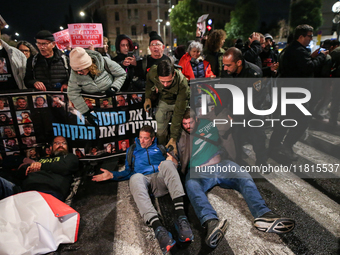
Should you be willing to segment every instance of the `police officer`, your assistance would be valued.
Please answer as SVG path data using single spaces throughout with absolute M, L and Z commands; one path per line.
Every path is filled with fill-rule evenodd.
M 245 61 L 241 51 L 235 47 L 231 47 L 224 53 L 222 63 L 223 61 L 223 72 L 222 77 L 245 78 L 253 78 L 251 79 L 233 79 L 232 84 L 237 86 L 242 90 L 244 95 L 247 95 L 248 86 L 253 88 L 253 103 L 255 108 L 260 110 L 261 106 L 264 101 L 265 91 L 262 87 L 261 76 L 262 78 L 262 70 L 256 65 Z M 245 114 L 232 116 L 234 124 L 236 121 L 238 124 L 233 125 L 233 136 L 235 141 L 236 153 L 236 160 L 240 165 L 242 162 L 242 147 L 246 140 L 247 134 L 249 134 L 249 138 L 253 146 L 254 151 L 256 154 L 256 165 L 266 165 L 267 155 L 265 145 L 265 140 L 266 138 L 263 127 L 247 127 L 248 120 L 253 119 L 260 119 L 260 116 L 256 116 L 248 110 L 245 104 Z M 228 107 L 232 112 L 232 98 L 230 93 L 227 98 Z

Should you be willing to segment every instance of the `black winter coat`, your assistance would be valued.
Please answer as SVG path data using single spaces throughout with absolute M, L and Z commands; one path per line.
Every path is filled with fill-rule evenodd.
M 299 77 L 313 77 L 316 70 L 323 64 L 326 59 L 326 55 L 320 53 L 316 58 L 311 58 L 309 51 L 302 44 L 297 41 L 294 41 L 286 48 L 282 54 L 279 59 L 279 66 L 280 64 L 279 73 L 279 77 L 292 77 L 290 78 Z
M 55 47 L 53 50 L 54 54 L 51 59 L 47 59 L 39 53 L 33 57 L 32 61 L 28 61 L 26 69 L 26 73 L 24 81 L 27 88 L 34 88 L 34 83 L 38 81 L 43 82 L 47 90 L 60 90 L 61 85 L 68 84 L 68 82 L 70 71 L 69 59 L 59 50 Z

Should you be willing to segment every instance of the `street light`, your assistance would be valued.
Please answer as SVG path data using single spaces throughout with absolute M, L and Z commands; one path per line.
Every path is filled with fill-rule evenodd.
M 336 14 L 334 18 L 333 19 L 333 23 L 337 24 L 337 40 L 339 40 L 339 31 L 340 15 L 340 3 L 339 1 L 335 3 L 332 7 L 332 12 Z
M 63 30 L 64 29 L 63 26 L 60 26 L 60 30 Z
M 80 11 L 79 14 L 81 17 L 85 17 L 86 15 L 87 14 L 83 11 Z M 91 23 L 93 23 L 93 13 L 90 13 Z
M 18 36 L 19 36 L 19 33 L 16 32 L 15 35 Z
M 163 26 L 163 29 L 164 41 L 166 45 L 166 26 L 170 26 L 170 22 L 168 20 Z

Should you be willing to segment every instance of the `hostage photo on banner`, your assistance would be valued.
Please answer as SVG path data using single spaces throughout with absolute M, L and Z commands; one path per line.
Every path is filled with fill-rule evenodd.
M 40 92 L 12 93 L 0 94 L 0 132 L 1 138 L 0 149 L 2 158 L 17 153 L 25 154 L 28 149 L 35 148 L 40 155 L 44 154 L 43 150 L 55 136 L 64 136 L 67 140 L 71 151 L 80 158 L 90 158 L 94 160 L 102 158 L 119 156 L 125 154 L 127 148 L 134 143 L 134 139 L 138 134 L 140 128 L 144 125 L 152 125 L 157 131 L 157 125 L 153 116 L 151 116 L 143 110 L 144 93 L 127 92 L 118 94 L 114 97 L 109 97 L 84 94 L 83 96 L 85 101 L 89 107 L 94 113 L 98 119 L 97 127 L 90 125 L 85 119 L 83 115 L 74 108 L 72 102 L 69 101 L 66 93 L 56 92 Z

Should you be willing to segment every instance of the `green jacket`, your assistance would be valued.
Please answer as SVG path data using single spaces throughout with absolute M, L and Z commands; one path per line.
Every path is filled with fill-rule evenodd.
M 80 75 L 72 70 L 68 84 L 68 88 L 67 92 L 69 98 L 74 105 L 77 110 L 82 114 L 86 113 L 89 109 L 83 98 L 81 94 L 83 92 L 90 94 L 95 93 L 104 93 L 109 87 L 114 87 L 118 92 L 123 85 L 126 78 L 126 73 L 124 69 L 118 64 L 112 60 L 108 58 L 104 57 L 99 53 L 95 51 L 87 50 L 87 52 L 94 61 L 101 73 L 93 79 L 88 75 Z M 105 60 L 111 72 L 111 75 L 106 71 L 104 65 Z
M 155 65 L 150 68 L 150 69 L 146 77 L 146 84 L 145 99 L 152 99 L 157 98 L 162 101 L 170 105 L 175 105 L 174 113 L 173 113 L 171 125 L 170 130 L 170 137 L 177 140 L 181 131 L 181 125 L 182 119 L 190 98 L 190 89 L 187 81 L 184 75 L 179 70 L 175 70 L 175 76 L 173 81 L 171 85 L 166 89 L 158 79 L 157 70 L 157 66 Z M 158 90 L 158 93 L 156 93 L 156 86 Z
M 223 61 L 222 63 L 223 57 L 224 52 L 225 54 L 225 50 L 221 48 L 217 53 L 206 50 L 204 53 L 205 57 L 205 60 L 209 62 L 210 63 L 212 72 L 218 77 L 221 77 L 223 66 Z

